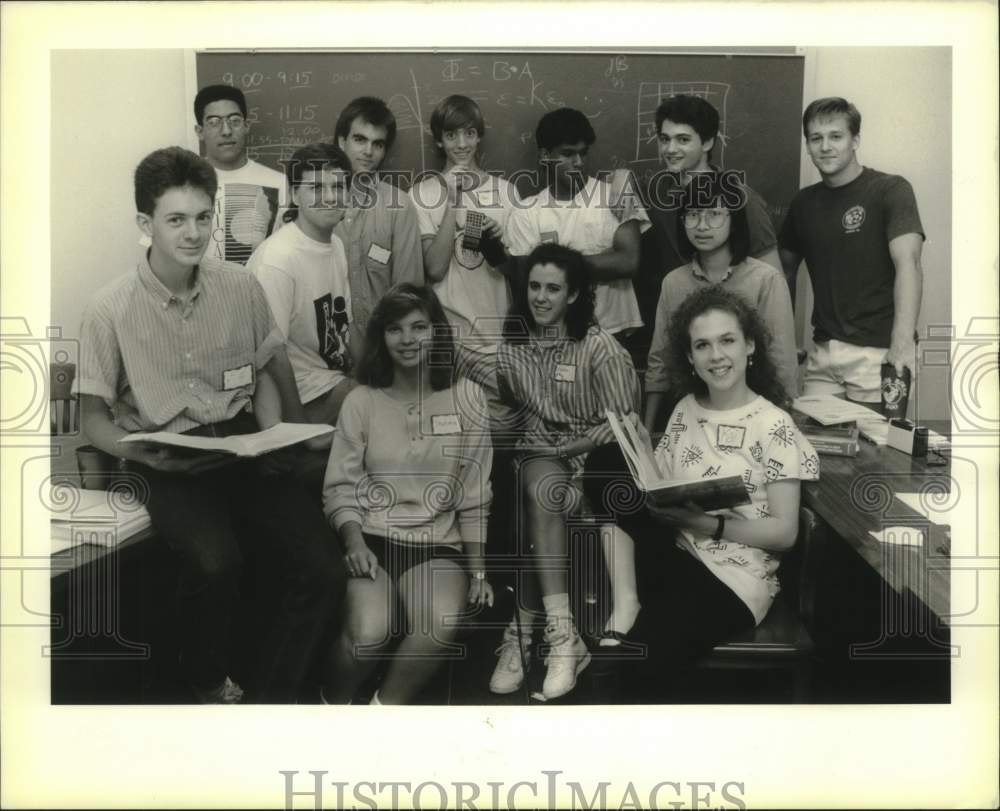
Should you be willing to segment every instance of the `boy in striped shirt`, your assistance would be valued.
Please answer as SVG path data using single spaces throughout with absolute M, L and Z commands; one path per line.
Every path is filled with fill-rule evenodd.
M 254 542 L 257 564 L 279 578 L 278 606 L 267 606 L 267 627 L 261 628 L 251 689 L 254 701 L 292 702 L 332 604 L 343 594 L 345 579 L 333 539 L 316 504 L 285 475 L 266 475 L 261 463 L 117 441 L 130 432 L 158 430 L 216 436 L 250 433 L 276 424 L 294 389 L 281 337 L 258 281 L 246 271 L 203 267 L 199 263 L 209 242 L 217 178 L 209 162 L 177 147 L 155 151 L 135 169 L 136 222 L 151 244 L 139 267 L 102 289 L 84 313 L 77 389 L 81 400 L 84 432 L 95 446 L 126 461 L 126 466 L 145 480 L 154 530 L 179 560 L 178 604 L 182 672 L 202 703 L 238 703 L 244 691 L 232 680 L 228 655 L 230 627 L 237 611 L 242 544 Z

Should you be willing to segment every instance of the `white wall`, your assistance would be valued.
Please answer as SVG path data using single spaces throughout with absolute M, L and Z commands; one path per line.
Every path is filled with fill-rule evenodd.
M 927 326 L 951 324 L 952 188 L 952 65 L 950 48 L 880 48 L 817 48 L 808 50 L 804 105 L 821 96 L 842 96 L 853 102 L 862 113 L 861 142 L 858 156 L 862 165 L 907 177 L 914 189 L 926 237 L 923 253 L 924 285 L 923 302 L 918 327 L 921 342 L 927 338 Z M 950 419 L 949 371 L 941 366 L 922 368 L 916 388 L 916 402 L 911 400 L 910 413 L 922 420 Z M 802 147 L 802 186 L 819 181 L 819 176 Z M 799 300 L 810 308 L 812 303 L 799 295 Z
M 139 160 L 155 148 L 175 144 L 190 146 L 193 121 L 185 80 L 185 51 L 179 50 L 53 51 L 51 67 L 52 107 L 52 324 L 62 326 L 65 337 L 77 337 L 83 305 L 100 285 L 127 271 L 138 255 L 131 174 Z M 949 48 L 807 48 L 804 104 L 820 95 L 842 95 L 856 103 L 863 115 L 860 159 L 864 165 L 906 176 L 914 186 L 927 237 L 923 258 L 925 277 L 924 304 L 919 322 L 922 338 L 928 324 L 950 324 L 951 300 L 951 53 Z M 917 412 L 921 419 L 946 419 L 949 413 L 948 376 L 944 368 L 925 370 L 917 390 Z M 818 176 L 802 150 L 803 184 L 817 182 Z
M 183 50 L 53 50 L 51 61 L 51 324 L 62 327 L 64 337 L 78 337 L 83 306 L 103 284 L 125 273 L 142 254 L 137 242 L 141 234 L 136 226 L 132 174 L 139 161 L 154 149 L 172 145 L 187 146 L 193 124 L 192 99 L 185 99 Z

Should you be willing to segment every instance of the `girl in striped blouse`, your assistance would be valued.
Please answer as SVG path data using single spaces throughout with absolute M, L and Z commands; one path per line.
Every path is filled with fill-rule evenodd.
M 498 381 L 502 398 L 511 411 L 510 422 L 517 427 L 516 484 L 524 494 L 527 541 L 537 558 L 566 558 L 566 517 L 581 504 L 578 483 L 587 453 L 613 438 L 604 413 L 609 407 L 620 413 L 637 412 L 639 386 L 630 357 L 613 336 L 594 324 L 594 295 L 584 257 L 578 251 L 547 243 L 536 248 L 526 259 L 527 276 L 518 286 L 498 354 Z M 537 571 L 546 618 L 545 641 L 549 649 L 543 696 L 550 700 L 570 691 L 591 657 L 579 635 L 569 604 L 567 572 L 547 565 Z M 523 614 L 508 625 L 489 689 L 496 693 L 514 692 L 522 685 L 531 639 L 531 616 L 524 608 L 517 608 Z M 608 560 L 619 557 L 605 550 Z M 521 605 L 531 604 L 522 594 Z

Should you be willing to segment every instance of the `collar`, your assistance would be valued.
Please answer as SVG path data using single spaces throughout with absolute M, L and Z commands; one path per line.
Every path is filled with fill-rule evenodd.
M 718 282 L 713 282 L 701 267 L 698 261 L 697 254 L 691 258 L 691 268 L 693 275 L 697 278 L 701 279 L 710 284 L 721 284 L 726 282 L 732 275 L 735 270 L 736 266 L 729 266 L 723 278 Z
M 137 270 L 140 281 L 153 298 L 165 309 L 172 303 L 182 304 L 185 300 L 170 291 L 157 277 L 150 266 L 149 259 L 151 248 L 147 250 L 137 266 Z M 202 279 L 200 266 L 196 266 L 193 275 L 193 281 L 187 302 L 193 302 L 200 294 L 202 290 Z

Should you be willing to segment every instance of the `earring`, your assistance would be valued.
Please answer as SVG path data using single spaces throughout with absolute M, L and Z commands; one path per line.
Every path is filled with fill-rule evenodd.
M 692 364 L 691 370 L 691 374 L 692 376 L 696 376 L 696 371 Z
M 753 354 L 751 353 L 748 357 L 748 364 L 751 368 L 753 365 Z

